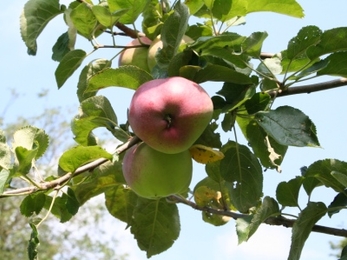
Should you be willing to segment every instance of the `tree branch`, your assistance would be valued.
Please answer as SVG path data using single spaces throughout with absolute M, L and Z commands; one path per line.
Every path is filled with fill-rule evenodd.
M 340 78 L 340 79 L 324 82 L 312 84 L 293 87 L 290 87 L 284 90 L 275 90 L 271 92 L 267 93 L 274 97 L 280 97 L 297 94 L 308 94 L 314 92 L 325 90 L 327 90 L 339 87 L 346 86 L 347 84 L 347 78 Z
M 5 191 L 4 193 L 0 195 L 0 199 L 1 198 L 17 195 L 18 196 L 31 194 L 40 191 L 58 188 L 68 182 L 71 178 L 76 176 L 87 171 L 91 171 L 102 164 L 109 160 L 104 158 L 100 158 L 92 162 L 86 164 L 78 168 L 73 172 L 69 172 L 62 176 L 52 181 L 45 182 L 39 183 L 37 187 L 35 186 L 26 187 L 12 190 Z M 134 136 L 128 141 L 120 146 L 116 149 L 115 153 L 119 154 L 130 148 L 132 146 L 141 141 L 138 137 Z
M 220 210 L 207 207 L 200 207 L 195 203 L 182 197 L 175 195 L 173 195 L 167 198 L 172 202 L 181 203 L 187 205 L 194 209 L 201 211 L 208 212 L 213 214 L 227 216 L 232 218 L 235 220 L 241 218 L 245 218 L 249 216 L 249 215 L 224 210 Z M 312 229 L 313 232 L 317 232 L 336 236 L 347 237 L 347 230 L 343 229 L 339 229 L 318 225 L 314 225 Z M 295 220 L 286 218 L 282 216 L 276 217 L 270 217 L 263 222 L 269 225 L 272 225 L 288 227 L 293 227 Z
M 139 32 L 130 28 L 119 22 L 117 22 L 115 26 L 123 32 L 128 36 L 135 39 L 139 37 L 140 36 L 146 36 L 142 33 L 139 33 Z
M 262 59 L 271 58 L 275 56 L 275 54 L 274 53 L 262 52 L 261 51 L 260 58 Z

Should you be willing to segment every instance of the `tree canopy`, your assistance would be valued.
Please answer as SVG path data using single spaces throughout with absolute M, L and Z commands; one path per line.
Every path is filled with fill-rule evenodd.
M 141 249 L 145 251 L 148 257 L 161 253 L 171 247 L 180 234 L 179 203 L 201 212 L 203 221 L 216 226 L 224 225 L 232 219 L 236 224 L 239 243 L 247 241 L 257 230 L 261 224 L 279 225 L 292 228 L 291 244 L 288 259 L 299 259 L 311 231 L 347 237 L 345 228 L 320 226 L 318 222 L 322 217 L 343 214 L 347 203 L 347 163 L 337 158 L 322 159 L 304 167 L 291 180 L 278 182 L 274 197 L 264 193 L 264 170 L 281 171 L 281 166 L 289 147 L 321 147 L 315 124 L 303 111 L 288 104 L 274 108 L 277 99 L 293 95 L 327 90 L 346 85 L 347 27 L 340 27 L 323 30 L 314 25 L 303 27 L 288 43 L 287 48 L 278 53 L 263 52 L 262 47 L 268 36 L 267 31 L 258 31 L 245 36 L 234 32 L 233 27 L 245 23 L 245 17 L 254 12 L 268 11 L 299 18 L 305 16 L 302 7 L 294 0 L 227 1 L 223 0 L 166 1 L 146 0 L 71 1 L 68 5 L 61 5 L 58 0 L 30 0 L 24 5 L 20 20 L 20 33 L 30 56 L 38 53 L 37 41 L 41 33 L 52 20 L 61 19 L 66 26 L 66 32 L 57 36 L 57 41 L 52 50 L 52 59 L 58 62 L 55 74 L 56 86 L 61 89 L 74 73 L 79 73 L 76 91 L 81 106 L 70 124 L 76 146 L 65 151 L 59 159 L 56 173 L 49 176 L 37 176 L 36 163 L 49 149 L 50 138 L 43 129 L 31 125 L 20 128 L 13 135 L 13 141 L 8 141 L 5 133 L 0 131 L 0 198 L 4 200 L 9 197 L 23 196 L 19 211 L 28 218 L 32 231 L 28 247 L 28 259 L 37 259 L 40 249 L 40 226 L 51 213 L 63 223 L 69 221 L 90 198 L 103 194 L 109 214 L 126 223 Z M 154 79 L 178 76 L 205 86 L 213 82 L 219 84 L 211 96 L 214 109 L 212 120 L 204 131 L 189 150 L 194 160 L 205 165 L 205 176 L 187 192 L 153 200 L 140 197 L 129 188 L 123 176 L 122 163 L 125 151 L 140 141 L 127 122 L 119 122 L 114 108 L 107 96 L 99 94 L 102 89 L 113 87 L 136 90 L 143 84 Z M 163 46 L 154 51 L 155 67 L 149 71 L 134 64 L 117 66 L 117 61 L 121 53 L 132 48 L 148 49 L 148 44 L 141 43 L 135 46 L 118 45 L 118 38 L 126 36 L 135 40 L 145 36 L 154 41 L 159 36 Z M 334 193 L 329 204 L 311 199 L 313 193 L 323 186 Z M 110 149 L 97 135 L 98 128 L 105 129 L 115 138 L 114 146 Z M 89 49 L 75 48 L 77 37 L 92 43 Z M 13 186 L 15 179 L 24 179 L 28 184 L 23 187 Z M 101 58 L 103 49 L 115 50 L 109 58 Z M 299 203 L 299 193 L 305 193 L 307 204 Z M 334 76 L 333 80 L 316 82 L 322 76 Z M 236 129 L 240 130 L 246 142 L 239 142 Z M 228 133 L 228 140 L 221 139 L 221 133 Z M 181 44 L 186 35 L 192 40 Z M 346 257 L 346 248 L 340 258 Z

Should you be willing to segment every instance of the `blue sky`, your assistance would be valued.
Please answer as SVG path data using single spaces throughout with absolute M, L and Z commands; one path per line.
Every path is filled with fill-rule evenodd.
M 0 114 L 4 111 L 10 97 L 10 89 L 15 89 L 21 96 L 6 110 L 5 121 L 10 123 L 18 116 L 30 116 L 39 115 L 45 108 L 58 106 L 71 108 L 77 113 L 78 101 L 75 94 L 78 72 L 58 91 L 53 74 L 58 64 L 51 60 L 51 49 L 58 36 L 66 30 L 61 17 L 50 23 L 38 40 L 38 53 L 35 57 L 27 55 L 25 46 L 21 39 L 19 31 L 19 15 L 26 0 L 4 1 L 0 13 L 0 32 L 2 36 L 0 52 L 1 61 L 0 66 L 1 75 Z M 291 230 L 283 227 L 271 227 L 263 224 L 258 231 L 248 242 L 238 246 L 234 221 L 230 221 L 226 226 L 215 227 L 203 222 L 200 213 L 184 206 L 179 206 L 181 218 L 181 235 L 170 250 L 151 258 L 155 260 L 198 259 L 245 259 L 270 260 L 286 259 L 289 250 Z M 282 165 L 282 174 L 270 170 L 264 173 L 265 185 L 264 193 L 274 197 L 277 182 L 288 180 L 299 174 L 299 168 L 325 158 L 334 158 L 347 161 L 345 149 L 347 141 L 344 125 L 346 106 L 347 87 L 324 92 L 291 96 L 277 99 L 273 108 L 283 105 L 290 105 L 301 110 L 309 116 L 316 125 L 322 148 L 290 148 Z M 269 35 L 265 41 L 263 51 L 270 52 L 278 52 L 286 48 L 288 42 L 303 26 L 316 25 L 324 30 L 336 27 L 347 26 L 346 14 L 347 4 L 345 0 L 327 1 L 299 0 L 305 11 L 305 17 L 301 19 L 270 13 L 254 13 L 246 17 L 247 24 L 234 29 L 239 33 L 246 36 L 256 31 L 267 31 Z M 302 253 L 302 260 L 314 259 L 316 260 L 335 259 L 330 257 L 329 241 L 338 241 L 338 238 L 321 234 L 311 234 Z M 125 225 L 110 217 L 106 223 L 114 228 L 110 231 L 119 233 L 119 249 L 130 254 L 130 259 L 139 260 L 146 259 L 145 253 L 139 250 L 129 231 L 124 230 Z M 128 105 L 133 91 L 119 88 L 110 88 L 99 92 L 109 98 L 117 114 L 119 122 L 124 122 L 126 117 L 125 109 Z M 325 188 L 321 188 L 313 194 L 313 200 L 322 201 L 329 204 L 334 195 Z M 318 224 L 346 228 L 345 217 L 333 217 L 332 219 L 325 218 Z M 205 174 L 202 165 L 195 165 L 193 184 L 203 178 Z M 99 57 L 111 57 L 110 50 L 101 50 L 89 59 Z M 49 89 L 48 99 L 37 100 L 37 93 L 45 89 Z M 77 42 L 77 47 L 92 49 L 90 44 L 80 37 Z M 210 94 L 217 89 L 215 84 L 203 84 Z M 234 138 L 231 134 L 223 134 L 223 140 Z M 305 194 L 301 193 L 303 206 L 305 202 Z M 72 114 L 67 116 L 67 120 L 72 119 Z M 125 38 L 120 44 L 126 43 Z

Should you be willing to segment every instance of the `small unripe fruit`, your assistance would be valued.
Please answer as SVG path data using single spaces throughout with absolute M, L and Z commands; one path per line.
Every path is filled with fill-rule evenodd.
M 162 153 L 153 149 L 144 143 L 140 143 L 127 150 L 123 159 L 123 174 L 127 184 L 132 190 L 140 196 L 145 198 L 154 199 L 165 197 L 174 194 L 180 194 L 187 191 L 192 177 L 192 160 L 188 150 L 177 154 L 168 154 Z
M 148 53 L 148 66 L 150 71 L 152 71 L 152 70 L 156 64 L 155 56 L 158 50 L 159 49 L 163 48 L 163 42 L 161 41 L 160 34 L 158 37 L 153 40 L 149 48 Z M 184 35 L 181 41 L 181 46 L 188 43 L 193 42 L 193 39 L 185 35 Z
M 148 72 L 150 72 L 147 59 L 148 59 L 148 53 L 149 47 L 144 45 L 141 47 L 128 48 L 121 53 L 119 57 L 119 66 L 126 65 L 134 65 Z M 134 39 L 134 40 L 130 42 L 127 46 L 137 46 L 141 45 L 139 39 Z M 146 37 L 141 37 L 140 39 L 143 44 L 150 45 L 152 41 Z

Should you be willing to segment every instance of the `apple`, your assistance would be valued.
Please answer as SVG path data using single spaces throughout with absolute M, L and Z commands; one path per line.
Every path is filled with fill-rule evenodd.
M 126 65 L 134 65 L 148 72 L 150 72 L 148 65 L 147 58 L 148 60 L 148 46 L 145 45 L 150 45 L 152 41 L 149 38 L 145 37 L 140 37 L 141 42 L 138 40 L 140 39 L 135 39 L 128 44 L 126 45 L 129 46 L 138 46 L 142 44 L 140 43 L 146 44 L 141 47 L 128 48 L 124 50 L 121 54 L 119 58 L 119 66 Z
M 163 48 L 163 43 L 161 40 L 160 34 L 159 36 L 158 36 L 154 39 L 150 45 L 148 52 L 148 59 L 147 59 L 149 70 L 152 71 L 152 70 L 156 64 L 156 61 L 155 56 L 158 50 L 159 49 Z M 181 41 L 181 45 L 179 46 L 183 46 L 183 45 L 188 43 L 193 42 L 193 39 L 185 35 L 184 35 Z
M 212 117 L 213 111 L 213 103 L 207 92 L 198 84 L 182 77 L 171 77 L 163 79 L 155 79 L 142 84 L 135 92 L 131 101 L 128 116 L 129 123 L 134 133 L 143 141 L 153 148 L 161 152 L 170 154 L 179 153 L 189 149 L 206 128 Z
M 154 199 L 165 197 L 175 194 L 180 194 L 188 191 L 188 189 L 192 176 L 192 160 L 189 151 L 185 151 L 177 154 L 168 154 L 162 153 L 154 149 L 142 142 L 129 148 L 124 155 L 122 168 L 124 177 L 128 186 L 136 193 L 143 198 Z

